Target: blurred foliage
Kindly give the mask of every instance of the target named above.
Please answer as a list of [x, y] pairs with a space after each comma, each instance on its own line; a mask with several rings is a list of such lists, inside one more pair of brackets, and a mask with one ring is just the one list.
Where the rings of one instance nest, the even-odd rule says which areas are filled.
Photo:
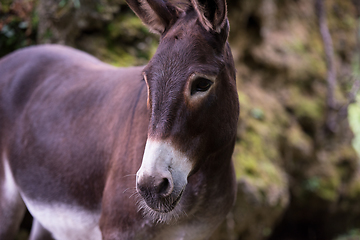
[[144, 64], [150, 59], [155, 52], [158, 45], [157, 37], [150, 34], [146, 26], [142, 23], [140, 19], [131, 12], [127, 12], [116, 15], [113, 20], [109, 23], [103, 31], [106, 40], [106, 44], [104, 48], [95, 50], [100, 53], [99, 57], [105, 61], [117, 66], [128, 66]]
[[88, 52], [109, 63], [116, 66], [128, 66], [145, 64], [149, 60], [156, 50], [158, 43], [158, 37], [150, 33], [147, 28], [135, 14], [131, 11], [123, 0], [96, 0], [92, 1], [66, 0], [5, 0], [0, 3], [0, 57], [22, 47], [43, 43], [54, 43], [70, 45]]
[[76, 0], [63, 0], [59, 1], [51, 0], [39, 0], [38, 12], [40, 16], [37, 39], [38, 43], [55, 43], [69, 45], [85, 51], [92, 54], [104, 61], [116, 66], [122, 66], [143, 65], [149, 60], [154, 53], [158, 44], [158, 37], [150, 33], [148, 29], [134, 13], [130, 9], [123, 0], [86, 0], [80, 1]]
[[36, 40], [38, 20], [37, 12], [35, 10], [36, 0], [19, 1], [5, 0], [0, 3], [0, 57], [5, 55], [17, 49], [27, 46], [31, 45], [36, 44]]
[[[355, 102], [351, 104], [350, 105], [348, 109], [348, 118], [349, 122], [354, 134], [354, 137], [352, 141], [353, 146], [357, 152], [360, 158], [360, 92], [358, 92], [356, 97], [355, 98]], [[352, 63], [352, 72], [354, 81], [360, 81], [360, 52], [357, 52], [354, 57]], [[357, 29], [358, 38], [358, 42], [360, 38], [360, 29]], [[358, 19], [358, 27], [360, 24], [360, 19]], [[360, 45], [360, 42], [357, 43]]]
[[360, 158], [360, 95], [357, 96], [357, 101], [349, 106], [348, 112], [348, 116], [349, 122], [354, 134], [354, 137], [352, 141], [353, 146], [357, 152]]
[[360, 240], [360, 229], [351, 229], [353, 230], [349, 230], [346, 234], [341, 235], [333, 240]]

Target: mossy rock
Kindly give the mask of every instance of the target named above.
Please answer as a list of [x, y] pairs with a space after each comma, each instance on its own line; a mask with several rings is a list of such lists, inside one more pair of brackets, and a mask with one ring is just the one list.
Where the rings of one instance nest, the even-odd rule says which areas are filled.
[[317, 97], [310, 95], [302, 90], [300, 87], [292, 86], [287, 89], [289, 97], [286, 103], [286, 107], [292, 111], [297, 118], [301, 118], [305, 117], [309, 118], [313, 121], [318, 123], [322, 121], [324, 117], [325, 109], [325, 96], [317, 96]]
[[[229, 221], [235, 223], [234, 228], [231, 232], [235, 233], [235, 236], [241, 236], [245, 239], [261, 239], [270, 235], [274, 226], [286, 208], [289, 200], [288, 187], [288, 180], [281, 166], [282, 162], [279, 152], [279, 140], [282, 134], [282, 129], [286, 127], [289, 123], [284, 110], [280, 103], [272, 95], [265, 92], [256, 84], [247, 84], [243, 86], [244, 91], [239, 91], [239, 99], [241, 107], [238, 136], [239, 140], [236, 144], [233, 158], [238, 184], [238, 193], [235, 207], [226, 223], [222, 227], [223, 233], [223, 237], [228, 226]], [[218, 234], [214, 239], [232, 239], [222, 237]]]
[[360, 240], [360, 229], [356, 228], [355, 228], [353, 229], [352, 229], [343, 234], [340, 235], [334, 239], [332, 240]]

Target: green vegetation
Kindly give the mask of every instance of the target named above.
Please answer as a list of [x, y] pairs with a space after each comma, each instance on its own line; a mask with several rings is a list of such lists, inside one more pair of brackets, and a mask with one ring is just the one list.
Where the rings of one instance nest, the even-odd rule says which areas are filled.
[[360, 95], [357, 96], [357, 101], [349, 106], [348, 111], [348, 116], [349, 122], [354, 134], [354, 137], [352, 141], [352, 144], [354, 148], [357, 152], [360, 158]]
[[360, 240], [360, 229], [352, 229], [350, 230], [346, 233], [334, 239], [335, 240]]
[[35, 9], [36, 0], [30, 0], [25, 3], [27, 4], [16, 3], [10, 0], [5, 0], [1, 2], [0, 9], [0, 57], [5, 55], [17, 49], [27, 46], [31, 45], [36, 44], [36, 38], [38, 22], [38, 17], [37, 13]]

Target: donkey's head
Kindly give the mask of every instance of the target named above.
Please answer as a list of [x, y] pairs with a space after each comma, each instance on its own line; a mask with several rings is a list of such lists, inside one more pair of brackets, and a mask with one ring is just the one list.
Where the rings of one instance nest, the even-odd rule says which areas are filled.
[[227, 41], [229, 30], [225, 0], [195, 0], [172, 3], [168, 0], [128, 0], [128, 4], [141, 19], [154, 31], [160, 34], [160, 43], [156, 53], [144, 70], [143, 76], [148, 88], [148, 106], [151, 112], [148, 133], [148, 137], [141, 167], [137, 173], [137, 190], [140, 194], [142, 199], [142, 208], [157, 221], [168, 221], [179, 214], [177, 205], [180, 201], [186, 186], [188, 177], [200, 169], [208, 160], [210, 156], [233, 143], [235, 136], [239, 108], [235, 83], [235, 72], [233, 60]]

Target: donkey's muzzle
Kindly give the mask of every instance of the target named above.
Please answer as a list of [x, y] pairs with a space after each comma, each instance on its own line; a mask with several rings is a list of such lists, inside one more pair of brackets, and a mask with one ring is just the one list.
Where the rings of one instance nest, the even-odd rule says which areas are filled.
[[137, 181], [137, 188], [141, 196], [145, 198], [147, 196], [149, 196], [166, 197], [170, 195], [173, 189], [173, 181], [171, 177], [165, 177], [167, 176], [159, 177], [155, 177], [151, 176], [147, 177], [142, 176], [144, 177], [139, 177]]
[[141, 166], [137, 173], [136, 184], [136, 188], [148, 207], [157, 212], [166, 213], [172, 211], [180, 200], [184, 189], [187, 184], [187, 177], [192, 168], [192, 164], [186, 156], [180, 152], [169, 142], [159, 141], [148, 139], [147, 141]]
[[174, 184], [172, 179], [171, 174], [168, 176], [144, 176], [138, 177], [137, 182], [137, 190], [138, 192], [144, 200], [147, 205], [152, 209], [158, 212], [166, 213], [173, 210], [180, 199], [183, 191], [178, 191], [174, 190]]

